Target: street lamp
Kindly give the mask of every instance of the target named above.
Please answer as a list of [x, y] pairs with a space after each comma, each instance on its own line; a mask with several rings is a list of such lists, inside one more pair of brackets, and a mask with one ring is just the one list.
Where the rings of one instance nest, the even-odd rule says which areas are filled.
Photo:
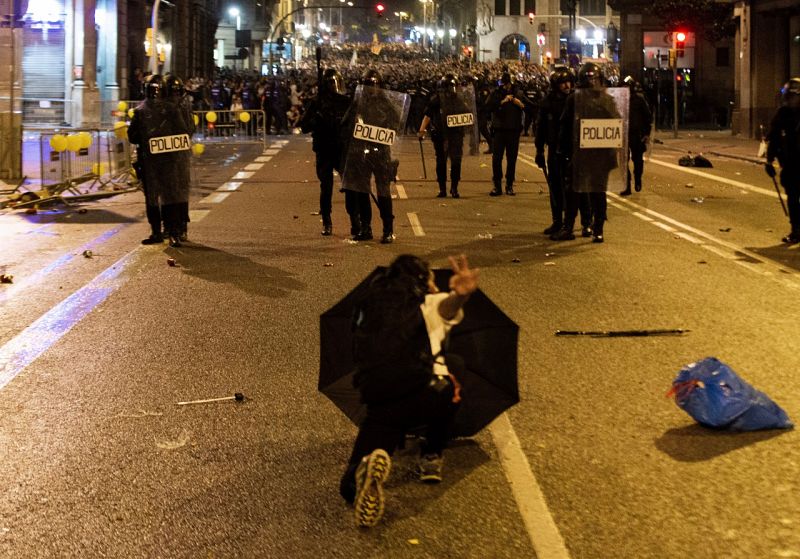
[[236, 20], [236, 30], [240, 30], [240, 10], [236, 7], [232, 7], [228, 9], [228, 14]]

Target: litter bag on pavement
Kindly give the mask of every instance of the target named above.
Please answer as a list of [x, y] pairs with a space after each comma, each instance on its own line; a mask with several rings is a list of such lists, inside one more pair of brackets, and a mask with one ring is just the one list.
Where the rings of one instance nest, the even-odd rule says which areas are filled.
[[748, 431], [779, 428], [783, 429], [794, 427], [786, 413], [765, 394], [757, 390], [740, 377], [729, 367], [715, 358], [709, 357], [700, 361], [686, 365], [673, 381], [669, 396], [674, 396], [677, 405], [685, 411], [700, 424], [708, 427], [738, 431]]
[[679, 165], [686, 167], [713, 168], [712, 162], [705, 157], [701, 154], [699, 154], [694, 156], [690, 155], [682, 156], [679, 160]]

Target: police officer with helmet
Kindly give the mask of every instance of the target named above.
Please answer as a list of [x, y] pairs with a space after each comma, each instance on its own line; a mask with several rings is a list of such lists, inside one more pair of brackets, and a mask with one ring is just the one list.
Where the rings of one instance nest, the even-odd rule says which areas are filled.
[[[333, 173], [335, 169], [341, 176], [342, 170], [343, 154], [342, 121], [350, 102], [345, 93], [346, 90], [343, 77], [336, 69], [328, 68], [323, 73], [317, 96], [311, 100], [300, 122], [302, 133], [312, 133], [312, 148], [316, 155], [316, 173], [320, 183], [320, 215], [322, 219], [322, 236], [332, 236], [332, 199], [334, 180]], [[355, 236], [360, 232], [360, 224], [354, 221], [351, 214], [351, 234]]]
[[[194, 130], [193, 121], [184, 104], [173, 96], [167, 98], [164, 80], [160, 75], [149, 76], [145, 86], [146, 99], [143, 104], [136, 108], [128, 130], [129, 141], [137, 146], [138, 161], [140, 165], [145, 192], [148, 221], [151, 227], [151, 234], [142, 244], [157, 244], [163, 241], [161, 225], [154, 219], [158, 208], [171, 247], [181, 247], [181, 238], [185, 233], [190, 185], [190, 163], [191, 135]], [[179, 81], [172, 80], [170, 92], [177, 91]]]
[[800, 77], [793, 77], [781, 89], [782, 104], [773, 116], [767, 136], [767, 161], [765, 168], [768, 175], [774, 179], [776, 172], [773, 163], [776, 157], [781, 166], [780, 177], [780, 182], [786, 193], [791, 232], [782, 238], [782, 242], [789, 244], [795, 244], [800, 243]]
[[[167, 74], [164, 78], [164, 98], [166, 103], [175, 105], [176, 110], [181, 113], [182, 121], [186, 123], [189, 129], [188, 133], [190, 137], [195, 133], [196, 127], [192, 110], [192, 98], [186, 94], [186, 89], [182, 79], [172, 74]], [[181, 222], [179, 240], [185, 243], [188, 239], [189, 207], [187, 194], [185, 201], [178, 202], [177, 212]], [[176, 174], [185, 178], [186, 184], [190, 186], [190, 156], [187, 151], [177, 157], [177, 162], [181, 167]]]
[[[652, 114], [646, 100], [645, 100], [642, 86], [631, 76], [627, 76], [623, 81], [630, 89], [630, 100], [628, 134], [629, 152], [633, 165], [633, 175], [635, 192], [639, 192], [642, 188], [642, 178], [644, 166], [643, 156], [647, 149], [652, 123]], [[619, 195], [626, 196], [631, 195], [631, 171], [627, 168], [626, 187]]]
[[506, 155], [505, 191], [507, 195], [515, 195], [513, 187], [515, 179], [515, 171], [523, 122], [523, 117], [525, 104], [521, 93], [515, 85], [512, 75], [508, 72], [504, 72], [499, 80], [498, 89], [493, 92], [487, 104], [487, 110], [492, 114], [492, 132], [493, 136], [492, 157], [492, 167], [494, 188], [490, 193], [491, 197], [502, 195], [501, 187], [503, 178], [502, 159]]
[[459, 198], [458, 186], [461, 176], [461, 169], [465, 131], [465, 126], [449, 126], [445, 120], [448, 115], [464, 115], [472, 111], [458, 95], [458, 79], [454, 74], [448, 73], [439, 82], [438, 93], [432, 96], [425, 110], [423, 119], [418, 132], [418, 138], [422, 140], [428, 127], [431, 126], [431, 139], [434, 145], [436, 160], [436, 174], [439, 190], [437, 197], [444, 198], [447, 194], [447, 162], [448, 156], [451, 163], [450, 176], [451, 182], [450, 193], [453, 198]]

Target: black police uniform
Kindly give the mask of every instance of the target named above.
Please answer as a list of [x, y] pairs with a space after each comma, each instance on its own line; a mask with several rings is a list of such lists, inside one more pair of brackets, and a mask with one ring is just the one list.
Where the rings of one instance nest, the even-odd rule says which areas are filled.
[[465, 127], [461, 126], [448, 128], [442, 118], [442, 96], [447, 95], [451, 96], [444, 102], [451, 114], [461, 114], [472, 112], [455, 94], [440, 93], [433, 96], [425, 110], [425, 116], [430, 119], [431, 127], [431, 137], [434, 147], [436, 159], [436, 174], [440, 197], [444, 197], [446, 193], [447, 171], [447, 159], [450, 158], [451, 165], [450, 174], [451, 186], [450, 190], [451, 196], [455, 198], [459, 197], [458, 186], [460, 181], [465, 131]]
[[[492, 132], [493, 136], [492, 157], [492, 165], [494, 189], [489, 194], [495, 196], [502, 194], [501, 186], [503, 178], [502, 160], [505, 153], [506, 159], [506, 171], [505, 175], [506, 191], [507, 195], [514, 195], [515, 170], [523, 121], [524, 104], [521, 93], [514, 86], [509, 90], [502, 86], [493, 92], [487, 104], [487, 108], [492, 116]], [[510, 101], [504, 101], [509, 94], [514, 98]]]
[[[647, 148], [646, 138], [650, 135], [652, 123], [652, 114], [643, 94], [637, 91], [632, 91], [630, 100], [628, 134], [629, 150], [633, 166], [634, 187], [637, 192], [642, 190], [642, 180], [644, 164], [643, 156]], [[626, 188], [621, 194], [626, 195], [631, 193], [631, 172], [628, 168]]]
[[[769, 131], [766, 138], [768, 142], [767, 155], [767, 172], [773, 177], [775, 173], [772, 162], [777, 158], [781, 166], [780, 181], [786, 193], [791, 232], [781, 240], [787, 243], [800, 243], [800, 106], [791, 106], [787, 103], [779, 108], [771, 120]], [[798, 92], [789, 94], [799, 98], [792, 103], [797, 105], [800, 101], [800, 86]]]

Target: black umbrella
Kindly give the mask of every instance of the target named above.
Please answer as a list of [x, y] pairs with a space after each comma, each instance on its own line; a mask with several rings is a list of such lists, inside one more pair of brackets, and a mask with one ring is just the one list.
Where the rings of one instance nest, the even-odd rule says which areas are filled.
[[[462, 400], [456, 415], [453, 436], [466, 437], [474, 435], [504, 411], [519, 401], [517, 378], [517, 354], [518, 326], [507, 316], [479, 289], [470, 298], [464, 308], [465, 316], [463, 321], [452, 329], [447, 342], [447, 353], [458, 355], [464, 360], [464, 370], [455, 373], [462, 386]], [[320, 371], [318, 389], [358, 425], [366, 413], [358, 392], [353, 386], [352, 332], [351, 327], [353, 309], [373, 278], [386, 269], [381, 266], [375, 270], [339, 302], [320, 316]], [[452, 274], [452, 270], [435, 270], [436, 284], [442, 291], [448, 290], [448, 280]]]

